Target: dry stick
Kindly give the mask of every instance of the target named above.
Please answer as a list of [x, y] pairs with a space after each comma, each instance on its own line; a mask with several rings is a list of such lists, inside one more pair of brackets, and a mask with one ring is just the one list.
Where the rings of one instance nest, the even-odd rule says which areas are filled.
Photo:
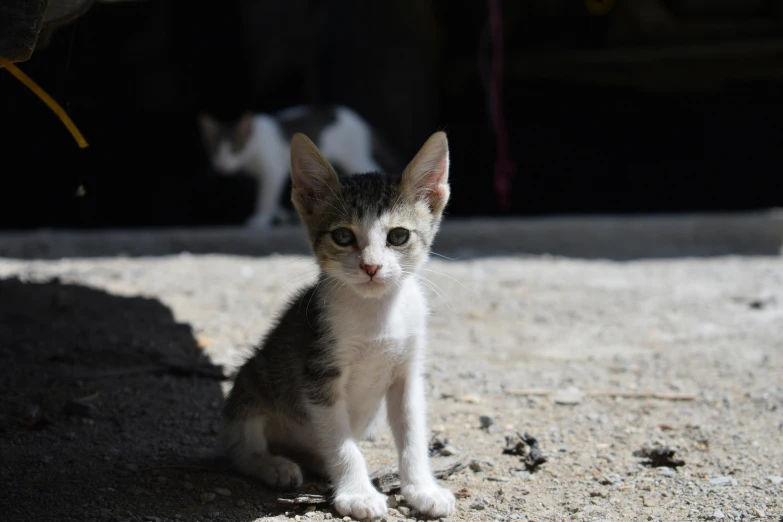
[[[652, 398], [664, 400], [681, 401], [686, 401], [695, 400], [699, 397], [695, 394], [642, 391], [587, 391], [584, 395], [593, 396], [615, 397], [632, 398]], [[551, 394], [554, 391], [539, 389], [506, 389], [505, 393], [509, 395], [520, 396], [542, 396]]]

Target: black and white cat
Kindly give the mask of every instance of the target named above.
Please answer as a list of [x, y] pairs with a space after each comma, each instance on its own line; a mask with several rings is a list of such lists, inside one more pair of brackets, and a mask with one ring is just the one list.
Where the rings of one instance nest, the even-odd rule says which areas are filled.
[[246, 221], [246, 226], [256, 228], [268, 228], [275, 220], [288, 221], [290, 217], [281, 204], [281, 198], [289, 182], [289, 145], [293, 135], [299, 131], [312, 138], [324, 156], [341, 172], [361, 173], [393, 171], [398, 167], [393, 157], [366, 120], [345, 106], [316, 107], [303, 105], [289, 108], [274, 114], [259, 114], [245, 113], [234, 124], [225, 124], [206, 114], [201, 114], [198, 119], [203, 141], [215, 169], [221, 174], [231, 174], [242, 171], [251, 175], [257, 180], [258, 190], [254, 214]]
[[449, 198], [449, 154], [446, 134], [439, 132], [432, 135], [402, 173], [339, 176], [309, 138], [297, 133], [291, 143], [292, 198], [321, 271], [317, 282], [295, 295], [249, 360], [240, 369], [224, 406], [223, 444], [235, 468], [276, 488], [295, 488], [303, 483], [303, 468], [330, 478], [337, 512], [357, 519], [381, 517], [387, 512], [387, 499], [373, 487], [358, 443], [385, 410], [398, 451], [401, 491], [409, 505], [429, 517], [446, 517], [455, 510], [455, 496], [436, 482], [429, 464], [424, 375], [428, 306], [418, 275], [428, 256]]

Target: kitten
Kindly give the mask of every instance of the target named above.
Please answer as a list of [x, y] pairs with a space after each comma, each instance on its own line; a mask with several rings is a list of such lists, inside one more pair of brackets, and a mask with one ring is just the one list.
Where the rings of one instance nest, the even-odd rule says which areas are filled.
[[384, 404], [398, 452], [402, 492], [410, 506], [430, 517], [448, 516], [455, 508], [454, 494], [436, 483], [429, 465], [423, 368], [428, 308], [417, 273], [426, 260], [450, 193], [448, 182], [449, 156], [447, 136], [440, 131], [430, 137], [400, 176], [375, 173], [340, 177], [315, 145], [303, 134], [294, 134], [290, 149], [293, 202], [308, 235], [320, 272], [317, 282], [295, 295], [253, 356], [240, 369], [225, 404], [222, 441], [236, 469], [278, 488], [297, 488], [302, 482], [302, 468], [329, 478], [334, 488], [334, 503], [338, 513], [360, 519], [379, 517], [387, 512], [386, 497], [372, 486], [367, 467], [356, 441], [363, 437]]
[[222, 174], [231, 174], [241, 170], [253, 176], [258, 181], [258, 191], [255, 212], [246, 222], [246, 227], [263, 228], [270, 226], [275, 218], [286, 220], [286, 212], [281, 208], [280, 201], [289, 177], [289, 143], [294, 133], [301, 132], [313, 137], [324, 156], [340, 170], [347, 172], [376, 172], [394, 167], [394, 159], [370, 125], [355, 112], [344, 106], [324, 107], [296, 106], [274, 114], [255, 114], [246, 113], [233, 125], [221, 124], [209, 115], [201, 114], [198, 119], [203, 141], [215, 169]]

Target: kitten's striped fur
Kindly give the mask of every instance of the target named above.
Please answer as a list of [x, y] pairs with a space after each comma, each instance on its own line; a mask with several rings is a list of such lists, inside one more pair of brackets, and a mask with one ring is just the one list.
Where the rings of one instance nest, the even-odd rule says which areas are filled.
[[305, 227], [321, 271], [317, 282], [294, 296], [253, 357], [240, 370], [224, 407], [225, 427], [222, 439], [236, 468], [275, 487], [294, 488], [302, 484], [302, 467], [330, 478], [335, 489], [335, 508], [342, 514], [361, 519], [381, 516], [386, 513], [386, 500], [370, 483], [367, 467], [355, 441], [365, 436], [385, 404], [399, 454], [402, 491], [411, 506], [432, 517], [446, 516], [455, 509], [453, 493], [437, 485], [430, 471], [427, 451], [426, 408], [422, 378], [428, 308], [416, 273], [426, 260], [448, 199], [448, 145], [444, 132], [434, 133], [401, 175], [374, 173], [341, 178], [309, 139], [298, 133], [291, 142], [292, 200]]

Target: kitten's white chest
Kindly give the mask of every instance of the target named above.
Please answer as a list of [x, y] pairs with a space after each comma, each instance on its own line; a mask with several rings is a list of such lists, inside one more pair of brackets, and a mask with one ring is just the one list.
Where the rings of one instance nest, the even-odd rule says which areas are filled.
[[416, 354], [417, 340], [424, 335], [426, 306], [418, 287], [405, 287], [397, 298], [386, 306], [380, 302], [372, 302], [356, 307], [345, 307], [333, 317], [336, 337], [348, 374], [344, 392], [347, 400], [352, 430], [357, 437], [361, 437], [380, 406], [399, 369]]

